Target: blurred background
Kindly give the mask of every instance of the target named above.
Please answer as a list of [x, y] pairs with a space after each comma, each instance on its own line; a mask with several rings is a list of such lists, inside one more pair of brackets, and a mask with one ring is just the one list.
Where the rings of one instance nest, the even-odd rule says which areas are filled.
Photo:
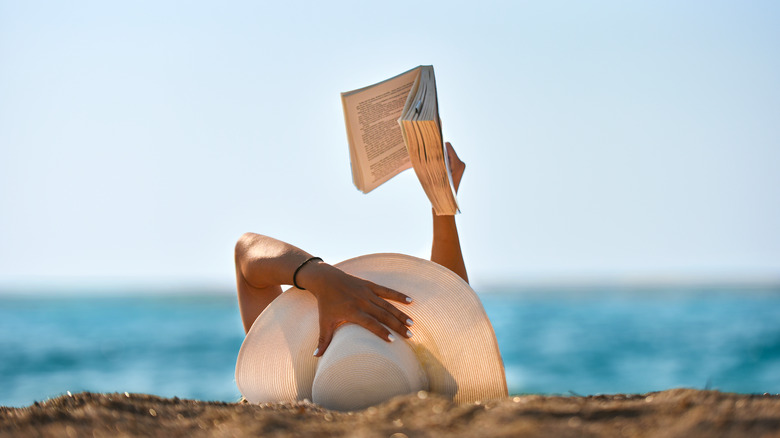
[[780, 5], [772, 1], [730, 2], [400, 2], [382, 6], [359, 2], [68, 2], [0, 0], [0, 380], [0, 405], [24, 405], [69, 391], [134, 392], [230, 401], [239, 397], [231, 374], [243, 333], [234, 296], [233, 245], [242, 232], [255, 231], [288, 241], [332, 262], [371, 252], [400, 252], [428, 258], [431, 235], [429, 204], [412, 172], [405, 172], [366, 196], [353, 187], [339, 93], [372, 84], [421, 64], [435, 65], [444, 134], [468, 165], [459, 194], [459, 228], [469, 274], [496, 328], [511, 392], [568, 393], [644, 392], [682, 386], [744, 392], [780, 392], [780, 81]]

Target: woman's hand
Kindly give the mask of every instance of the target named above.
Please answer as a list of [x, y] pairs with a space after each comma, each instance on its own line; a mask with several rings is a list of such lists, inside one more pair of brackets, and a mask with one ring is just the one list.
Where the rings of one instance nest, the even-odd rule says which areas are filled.
[[413, 325], [410, 317], [385, 300], [392, 300], [406, 305], [412, 301], [410, 297], [391, 289], [348, 274], [324, 262], [306, 264], [298, 273], [297, 282], [316, 297], [318, 303], [319, 321], [319, 342], [313, 356], [321, 356], [329, 346], [336, 328], [346, 322], [358, 324], [385, 340], [393, 341], [392, 335], [385, 326], [406, 337], [412, 337], [407, 327]]
[[445, 149], [448, 156], [448, 162], [449, 160], [451, 174], [456, 194], [457, 192], [466, 166], [464, 162], [460, 160], [451, 143], [447, 142], [445, 144]]
[[[431, 260], [449, 269], [459, 275], [464, 281], [468, 282], [468, 278], [460, 244], [455, 218], [456, 216], [438, 215], [432, 210], [433, 218], [433, 239], [431, 255]], [[448, 157], [451, 175], [456, 194], [457, 193], [466, 165], [458, 156], [451, 144], [448, 141], [445, 146]]]

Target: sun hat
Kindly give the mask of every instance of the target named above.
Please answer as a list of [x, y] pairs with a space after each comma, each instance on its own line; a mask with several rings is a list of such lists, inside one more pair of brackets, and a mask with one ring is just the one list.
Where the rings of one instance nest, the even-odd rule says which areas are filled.
[[336, 329], [330, 345], [320, 359], [313, 356], [319, 337], [317, 302], [311, 293], [291, 287], [274, 300], [253, 323], [239, 351], [236, 368], [236, 383], [242, 395], [251, 403], [280, 402], [308, 399], [327, 408], [345, 411], [362, 409], [398, 395], [424, 390], [451, 398], [456, 404], [507, 396], [505, 373], [493, 328], [475, 291], [455, 273], [433, 262], [402, 254], [372, 254], [354, 258], [334, 265], [345, 272], [401, 292], [413, 298], [412, 304], [397, 306], [413, 319], [413, 337], [407, 339], [395, 334], [395, 342], [388, 342], [356, 324], [345, 324]]

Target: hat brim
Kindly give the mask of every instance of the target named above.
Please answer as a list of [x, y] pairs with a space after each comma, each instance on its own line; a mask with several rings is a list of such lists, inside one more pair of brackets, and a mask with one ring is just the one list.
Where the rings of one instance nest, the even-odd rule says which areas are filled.
[[[456, 274], [433, 262], [402, 254], [371, 254], [344, 261], [335, 266], [350, 274], [396, 290], [414, 298], [410, 305], [396, 305], [414, 320], [413, 337], [406, 340], [412, 347], [428, 379], [429, 391], [449, 397], [456, 402], [467, 402], [507, 396], [505, 373], [494, 331], [478, 297], [471, 287]], [[319, 337], [317, 302], [311, 293], [291, 287], [274, 300], [253, 323], [239, 351], [236, 368], [236, 383], [243, 396], [252, 403], [279, 402], [310, 399], [318, 359], [311, 354], [317, 346]]]

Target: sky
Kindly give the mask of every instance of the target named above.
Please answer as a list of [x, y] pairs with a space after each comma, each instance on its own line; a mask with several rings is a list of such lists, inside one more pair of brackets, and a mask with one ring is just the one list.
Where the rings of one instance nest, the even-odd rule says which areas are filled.
[[86, 285], [203, 286], [234, 287], [233, 247], [240, 234], [251, 231], [283, 239], [333, 263], [366, 253], [397, 252], [429, 257], [431, 234], [430, 206], [412, 171], [406, 171], [365, 196], [353, 186], [339, 93], [375, 83], [424, 63], [435, 67], [443, 132], [467, 165], [459, 195], [462, 212], [457, 219], [469, 274], [475, 285], [552, 281], [700, 279], [724, 281], [780, 280], [780, 6], [773, 1], [393, 2], [114, 1], [0, 1], [0, 288], [76, 288]]

